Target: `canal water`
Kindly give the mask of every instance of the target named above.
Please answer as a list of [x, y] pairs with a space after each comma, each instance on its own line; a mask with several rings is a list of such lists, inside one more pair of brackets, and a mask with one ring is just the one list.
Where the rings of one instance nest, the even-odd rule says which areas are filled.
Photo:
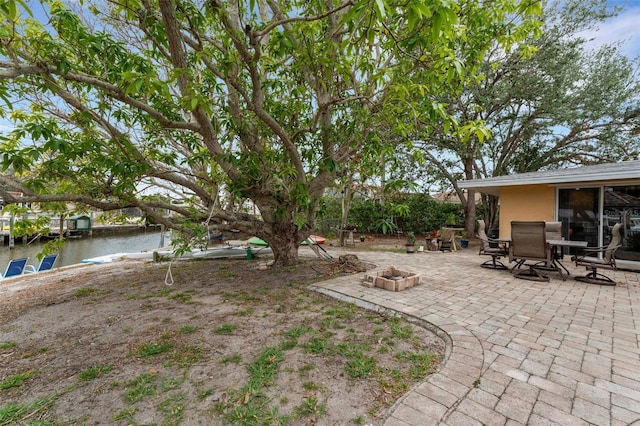
[[[62, 248], [56, 261], [55, 268], [80, 263], [83, 259], [124, 252], [130, 253], [156, 249], [160, 247], [162, 233], [158, 231], [148, 231], [148, 232], [123, 235], [84, 237], [75, 239], [68, 239], [66, 245]], [[7, 245], [0, 245], [0, 274], [3, 274], [10, 259], [29, 257], [28, 264], [36, 266], [39, 262], [36, 256], [42, 248], [42, 244], [34, 242], [30, 245], [26, 245], [21, 242], [17, 242], [12, 250]], [[170, 245], [170, 237], [166, 233], [164, 240], [165, 245]]]

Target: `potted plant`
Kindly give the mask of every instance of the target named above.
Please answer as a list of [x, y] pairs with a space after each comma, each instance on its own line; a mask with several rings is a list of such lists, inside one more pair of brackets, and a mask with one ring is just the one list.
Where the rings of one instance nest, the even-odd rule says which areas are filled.
[[468, 248], [469, 244], [469, 240], [467, 239], [467, 235], [466, 231], [463, 231], [462, 233], [462, 237], [460, 241], [460, 244], [461, 248]]
[[415, 245], [416, 239], [415, 234], [412, 232], [408, 232], [406, 236], [406, 242], [405, 244], [407, 253], [414, 253], [415, 249]]

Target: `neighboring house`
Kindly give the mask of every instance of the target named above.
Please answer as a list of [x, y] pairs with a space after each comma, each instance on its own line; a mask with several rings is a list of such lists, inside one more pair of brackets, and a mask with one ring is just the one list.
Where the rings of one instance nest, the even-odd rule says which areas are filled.
[[[430, 194], [433, 200], [442, 203], [458, 204], [462, 204], [460, 199], [455, 192], [442, 192]], [[482, 201], [480, 193], [476, 193], [474, 197], [476, 204]]]
[[516, 220], [530, 220], [561, 221], [563, 225], [563, 236], [568, 239], [588, 241], [590, 246], [606, 245], [609, 241], [612, 226], [618, 222], [623, 223], [623, 246], [616, 254], [616, 258], [622, 260], [620, 264], [640, 269], [640, 161], [628, 161], [618, 163], [579, 167], [559, 170], [544, 171], [465, 181], [460, 183], [460, 187], [499, 196], [500, 200], [499, 232], [501, 237], [510, 237], [510, 222]]

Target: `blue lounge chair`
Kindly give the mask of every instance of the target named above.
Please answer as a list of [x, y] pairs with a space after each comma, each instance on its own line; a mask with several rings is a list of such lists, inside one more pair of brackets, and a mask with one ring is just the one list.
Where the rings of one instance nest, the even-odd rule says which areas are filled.
[[5, 270], [4, 274], [0, 275], [0, 278], [6, 278], [14, 276], [17, 276], [22, 274], [26, 265], [28, 258], [22, 258], [18, 259], [12, 259], [7, 266], [6, 270]]
[[26, 265], [24, 269], [24, 273], [33, 273], [40, 272], [52, 269], [55, 262], [57, 258], [58, 254], [53, 254], [44, 257], [41, 261], [37, 268], [31, 265]]

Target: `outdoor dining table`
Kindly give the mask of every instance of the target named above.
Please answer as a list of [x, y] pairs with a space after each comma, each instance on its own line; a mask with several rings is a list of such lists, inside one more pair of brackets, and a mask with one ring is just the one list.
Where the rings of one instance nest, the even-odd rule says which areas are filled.
[[[564, 275], [563, 270], [566, 272], [566, 275], [570, 275], [569, 271], [562, 263], [558, 261], [556, 255], [558, 248], [585, 248], [588, 246], [588, 242], [584, 241], [560, 240], [546, 240], [549, 247], [553, 254], [552, 259], [552, 265], [549, 269], [553, 270], [558, 272], [563, 280], [566, 280], [565, 273]], [[500, 244], [504, 244], [508, 246], [511, 242], [511, 238], [502, 238], [494, 240], [494, 241]]]
[[466, 228], [458, 227], [445, 227], [448, 229], [452, 231], [451, 242], [452, 251], [457, 251], [456, 242], [456, 238], [461, 237], [462, 233], [465, 229]]
[[547, 240], [547, 244], [548, 244], [553, 254], [552, 258], [553, 258], [552, 262], [554, 269], [558, 271], [562, 279], [566, 281], [566, 278], [562, 271], [563, 269], [567, 275], [571, 275], [569, 271], [561, 262], [559, 262], [556, 255], [558, 248], [585, 248], [588, 246], [588, 242], [584, 241], [560, 240]]

